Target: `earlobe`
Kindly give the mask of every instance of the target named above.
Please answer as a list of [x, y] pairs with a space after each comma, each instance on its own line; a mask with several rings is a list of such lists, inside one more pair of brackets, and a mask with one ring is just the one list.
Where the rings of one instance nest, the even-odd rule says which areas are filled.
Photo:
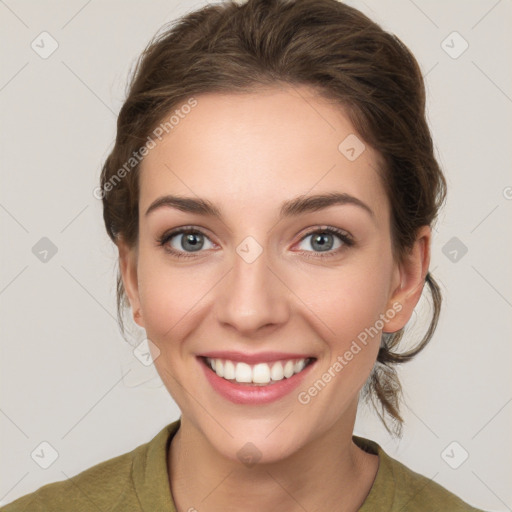
[[129, 247], [124, 241], [120, 239], [117, 244], [119, 255], [119, 266], [125, 292], [131, 307], [134, 321], [141, 327], [145, 327], [141, 309], [138, 286], [137, 267], [137, 252], [136, 247]]
[[398, 268], [398, 284], [394, 289], [388, 303], [388, 308], [399, 309], [399, 311], [386, 325], [383, 332], [395, 332], [403, 328], [411, 317], [415, 307], [420, 299], [423, 289], [430, 262], [431, 227], [427, 226], [423, 226], [418, 231], [415, 243]]

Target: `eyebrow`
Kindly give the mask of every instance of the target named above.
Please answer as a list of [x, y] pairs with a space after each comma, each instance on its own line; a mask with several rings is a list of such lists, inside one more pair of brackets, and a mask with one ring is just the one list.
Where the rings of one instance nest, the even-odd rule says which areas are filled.
[[[301, 214], [318, 211], [334, 205], [354, 205], [364, 210], [373, 218], [375, 218], [375, 214], [369, 206], [359, 199], [346, 193], [331, 193], [308, 196], [303, 195], [282, 203], [280, 211], [279, 220], [288, 217], [297, 216]], [[205, 199], [170, 195], [166, 195], [156, 199], [146, 210], [145, 216], [156, 210], [164, 207], [177, 209], [184, 212], [193, 213], [206, 216], [216, 217], [222, 220], [223, 217], [219, 209], [212, 203]]]

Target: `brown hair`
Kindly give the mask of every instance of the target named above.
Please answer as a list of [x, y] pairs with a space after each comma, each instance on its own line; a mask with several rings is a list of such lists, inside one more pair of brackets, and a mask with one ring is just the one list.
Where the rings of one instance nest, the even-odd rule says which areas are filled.
[[[130, 246], [136, 245], [138, 237], [139, 161], [133, 157], [143, 152], [140, 145], [149, 141], [152, 132], [172, 110], [192, 96], [208, 92], [242, 92], [273, 85], [309, 85], [324, 97], [343, 107], [360, 137], [378, 151], [384, 161], [380, 173], [391, 207], [391, 235], [395, 260], [399, 262], [414, 243], [418, 227], [433, 224], [446, 195], [446, 182], [434, 155], [433, 146], [425, 114], [425, 89], [419, 66], [411, 53], [397, 37], [386, 32], [359, 11], [335, 0], [249, 0], [242, 4], [231, 1], [202, 8], [174, 22], [153, 38], [137, 61], [125, 101], [118, 116], [116, 142], [102, 169], [101, 186], [105, 225], [109, 236], [116, 243], [121, 236]], [[384, 335], [376, 363], [360, 395], [372, 402], [388, 432], [401, 437], [403, 420], [400, 414], [401, 387], [394, 365], [410, 360], [427, 345], [437, 325], [441, 307], [441, 290], [429, 272], [425, 280], [431, 291], [433, 313], [429, 327], [420, 342], [408, 352], [394, 352], [405, 330]], [[118, 273], [117, 286], [117, 303], [120, 328], [124, 335], [122, 315], [127, 303], [121, 277]], [[392, 420], [392, 429], [386, 422], [386, 414]]]

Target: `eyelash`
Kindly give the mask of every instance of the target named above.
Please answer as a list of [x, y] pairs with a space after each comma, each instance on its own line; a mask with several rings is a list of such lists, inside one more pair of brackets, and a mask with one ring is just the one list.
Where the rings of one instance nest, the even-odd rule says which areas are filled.
[[[178, 258], [182, 258], [187, 259], [196, 257], [192, 253], [173, 250], [167, 244], [173, 237], [182, 234], [199, 234], [207, 237], [205, 233], [191, 226], [186, 226], [164, 234], [157, 239], [158, 246], [161, 246], [168, 253]], [[344, 247], [352, 247], [355, 243], [352, 237], [345, 232], [331, 226], [326, 226], [326, 227], [315, 229], [305, 234], [300, 241], [301, 242], [309, 236], [316, 234], [331, 234], [337, 236], [343, 243]], [[337, 255], [343, 247], [341, 247], [334, 251], [328, 251], [324, 254], [312, 251], [299, 251], [308, 258], [325, 258]]]

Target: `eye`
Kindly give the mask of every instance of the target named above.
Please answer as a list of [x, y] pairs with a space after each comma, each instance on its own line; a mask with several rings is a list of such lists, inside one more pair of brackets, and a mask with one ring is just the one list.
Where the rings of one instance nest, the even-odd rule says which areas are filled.
[[[190, 258], [194, 257], [194, 253], [199, 253], [203, 249], [209, 249], [214, 248], [214, 245], [204, 233], [196, 228], [190, 227], [183, 227], [164, 234], [157, 240], [159, 246], [163, 247], [165, 251], [179, 258]], [[299, 249], [306, 253], [313, 253], [315, 257], [324, 257], [333, 256], [339, 253], [345, 247], [349, 247], [353, 246], [355, 242], [349, 234], [339, 229], [330, 226], [326, 226], [310, 232], [301, 239], [300, 244], [307, 246]]]
[[166, 233], [159, 238], [158, 243], [161, 247], [162, 245], [166, 251], [178, 257], [189, 257], [188, 253], [199, 252], [204, 248], [209, 249], [214, 247], [212, 243], [204, 233], [194, 228], [184, 227], [175, 230], [169, 233]]
[[[301, 243], [305, 247], [301, 248], [307, 252], [327, 253], [326, 256], [337, 254], [343, 246], [350, 247], [354, 245], [354, 241], [348, 233], [333, 227], [326, 227], [324, 228], [318, 229], [309, 233], [301, 239]], [[318, 256], [323, 257], [320, 253]], [[308, 249], [308, 246], [313, 249]]]

